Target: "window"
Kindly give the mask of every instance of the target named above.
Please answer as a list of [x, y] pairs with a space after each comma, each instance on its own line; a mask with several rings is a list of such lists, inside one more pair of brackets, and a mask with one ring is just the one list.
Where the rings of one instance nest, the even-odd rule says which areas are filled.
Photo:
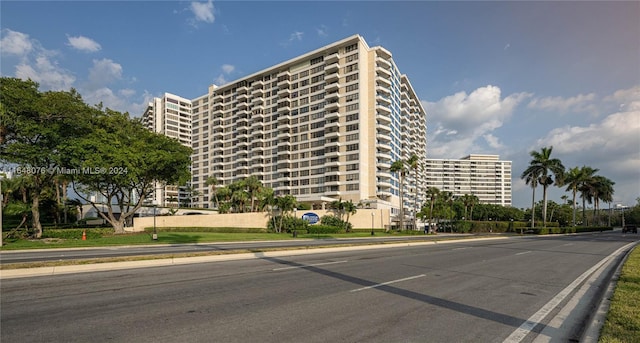
[[347, 174], [346, 177], [346, 181], [352, 181], [359, 180], [359, 174], [355, 173], [357, 174]]
[[359, 136], [359, 134], [357, 133], [353, 134], [350, 134], [346, 136], [346, 141], [351, 141], [358, 140]]
[[358, 70], [358, 65], [357, 63], [353, 63], [355, 64], [348, 65], [344, 68], [344, 72], [346, 73]]
[[349, 161], [354, 161], [359, 159], [359, 154], [355, 153], [357, 154], [353, 154], [347, 155], [346, 160]]
[[355, 74], [354, 74], [346, 76], [346, 77], [345, 81], [348, 82], [358, 80], [358, 76], [359, 74], [357, 73]]
[[349, 85], [346, 88], [346, 92], [349, 92], [359, 89], [359, 84], [357, 83]]
[[358, 44], [356, 43], [351, 45], [350, 45], [346, 47], [345, 48], [345, 53], [350, 52], [356, 50], [357, 50], [358, 46]]
[[353, 94], [347, 95], [345, 98], [345, 102], [351, 102], [357, 100], [358, 100], [359, 96], [358, 92]]
[[346, 62], [351, 62], [357, 59], [358, 59], [358, 53], [357, 53], [350, 55], [345, 58]]
[[321, 56], [310, 60], [310, 64], [312, 65], [317, 64], [323, 62], [323, 56]]
[[357, 164], [350, 164], [346, 166], [346, 170], [349, 171], [357, 170], [359, 169], [359, 165]]
[[359, 190], [359, 184], [347, 184], [346, 186], [346, 190], [349, 191]]
[[353, 104], [346, 106], [346, 111], [349, 111], [358, 110], [359, 106], [359, 105], [360, 104], [356, 103], [354, 104]]
[[353, 113], [355, 114], [350, 114], [346, 116], [346, 122], [354, 121], [359, 119], [359, 114], [357, 113]]
[[355, 131], [358, 130], [359, 126], [358, 123], [354, 123], [356, 124], [350, 124], [346, 126], [346, 130], [347, 132], [351, 131]]
[[359, 149], [359, 144], [355, 143], [357, 144], [351, 144], [347, 145], [347, 151], [355, 151]]

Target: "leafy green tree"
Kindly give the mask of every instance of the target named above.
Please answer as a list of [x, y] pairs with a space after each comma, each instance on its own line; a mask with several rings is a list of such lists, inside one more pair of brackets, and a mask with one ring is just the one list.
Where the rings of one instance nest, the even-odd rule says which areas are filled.
[[[116, 233], [124, 233], [124, 225], [142, 205], [144, 201], [152, 192], [156, 184], [182, 184], [190, 178], [189, 172], [191, 149], [180, 144], [177, 140], [149, 131], [137, 120], [129, 118], [128, 114], [110, 110], [102, 110], [98, 108], [94, 112], [91, 130], [73, 144], [67, 146], [65, 150], [72, 163], [84, 171], [74, 175], [74, 190], [97, 210], [96, 202], [90, 200], [89, 194], [100, 194], [106, 199], [107, 215], [99, 211], [101, 217], [112, 225]], [[114, 204], [121, 210], [118, 217], [114, 212]]]
[[559, 186], [562, 185], [565, 168], [559, 159], [550, 157], [554, 148], [552, 146], [548, 147], [544, 147], [539, 151], [531, 151], [530, 154], [532, 158], [527, 169], [523, 173], [521, 178], [529, 180], [535, 176], [537, 176], [537, 181], [543, 186], [543, 211], [542, 215], [543, 221], [543, 226], [546, 226], [547, 216], [547, 190], [549, 186], [555, 184]]
[[50, 91], [42, 93], [38, 90], [39, 85], [35, 82], [3, 77], [0, 81], [1, 106], [0, 117], [2, 128], [0, 135], [0, 160], [19, 165], [20, 169], [30, 175], [30, 192], [32, 219], [35, 238], [42, 238], [42, 227], [40, 217], [40, 204], [45, 188], [52, 184], [54, 176], [60, 168], [65, 167], [63, 148], [86, 131], [89, 108], [75, 90], [67, 91]]
[[260, 192], [263, 186], [260, 180], [256, 176], [252, 175], [244, 180], [244, 184], [248, 193], [251, 202], [250, 207], [250, 212], [256, 212], [256, 199]]
[[586, 203], [591, 204], [593, 199], [593, 191], [594, 179], [598, 170], [587, 166], [583, 166], [580, 171], [578, 187], [582, 201], [582, 225], [587, 225], [586, 208]]

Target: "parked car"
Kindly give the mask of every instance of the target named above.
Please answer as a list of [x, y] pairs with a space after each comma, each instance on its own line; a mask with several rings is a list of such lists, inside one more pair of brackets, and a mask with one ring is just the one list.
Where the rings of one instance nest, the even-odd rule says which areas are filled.
[[638, 233], [637, 226], [635, 225], [625, 225], [622, 230], [622, 233], [628, 233], [626, 232], [633, 233]]

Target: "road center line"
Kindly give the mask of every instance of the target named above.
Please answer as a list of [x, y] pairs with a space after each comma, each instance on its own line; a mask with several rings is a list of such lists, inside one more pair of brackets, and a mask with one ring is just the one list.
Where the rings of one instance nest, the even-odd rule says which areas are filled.
[[349, 261], [345, 260], [342, 260], [344, 261], [339, 261], [320, 263], [307, 265], [297, 266], [285, 267], [272, 269], [273, 271], [277, 271], [295, 269], [306, 268], [315, 266], [328, 265], [332, 264], [345, 263]]
[[517, 253], [514, 255], [522, 255], [527, 254], [532, 252], [530, 251], [526, 251], [524, 252]]
[[356, 292], [369, 289], [378, 287], [386, 285], [414, 279], [419, 278], [426, 276], [426, 274], [421, 274], [419, 275], [413, 276], [401, 279], [394, 280], [369, 286], [351, 290], [350, 292]]

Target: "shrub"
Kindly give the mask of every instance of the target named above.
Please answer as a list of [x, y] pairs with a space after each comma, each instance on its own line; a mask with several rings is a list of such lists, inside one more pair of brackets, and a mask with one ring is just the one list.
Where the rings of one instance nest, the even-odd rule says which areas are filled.
[[309, 225], [308, 228], [308, 233], [311, 234], [331, 234], [344, 233], [344, 229], [340, 227], [332, 226], [321, 224], [315, 224], [313, 225]]
[[322, 225], [338, 227], [348, 232], [351, 231], [353, 227], [351, 223], [346, 222], [335, 216], [331, 215], [326, 215], [321, 218], [321, 222], [320, 222]]
[[281, 228], [282, 232], [292, 233], [294, 230], [299, 231], [306, 231], [309, 225], [307, 221], [300, 218], [298, 218], [287, 216], [283, 218], [280, 216], [275, 216], [274, 218], [269, 220], [267, 224], [267, 232], [276, 232], [276, 228], [274, 224], [279, 225], [282, 219], [282, 226]]

